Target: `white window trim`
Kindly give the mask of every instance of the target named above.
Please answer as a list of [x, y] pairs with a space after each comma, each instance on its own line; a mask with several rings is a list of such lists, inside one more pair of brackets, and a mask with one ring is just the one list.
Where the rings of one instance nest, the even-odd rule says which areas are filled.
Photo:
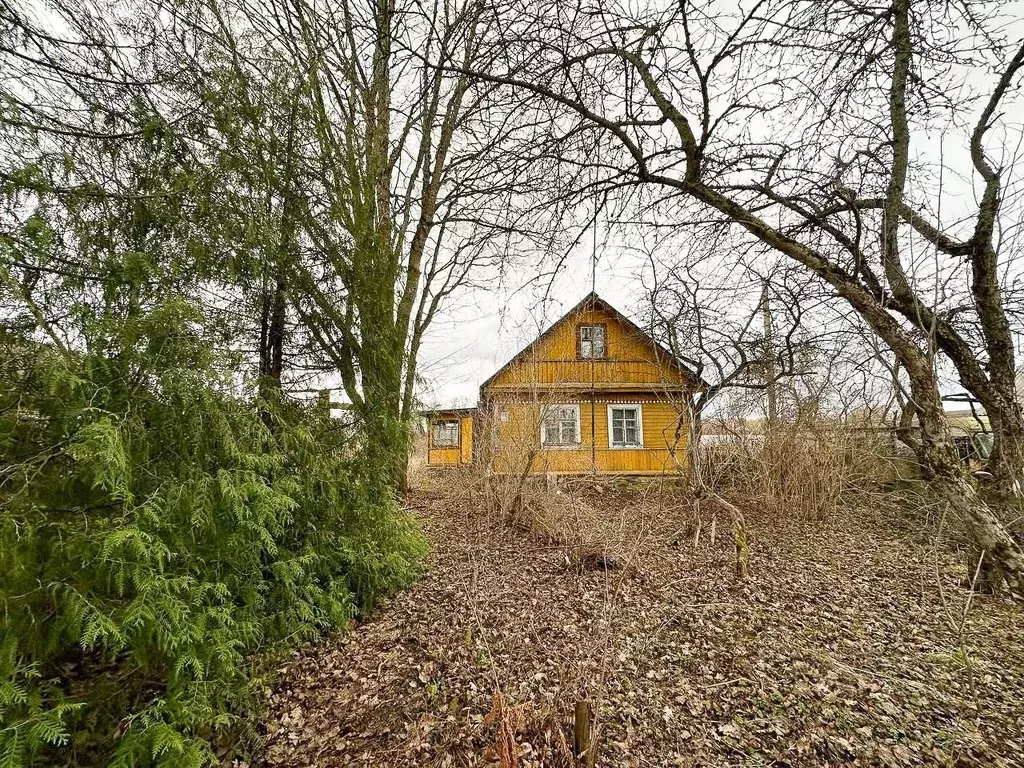
[[[540, 427], [540, 447], [550, 450], [574, 450], [579, 448], [581, 444], [581, 420], [580, 407], [578, 403], [552, 403], [548, 406], [542, 406], [541, 410]], [[546, 412], [549, 407], [552, 408], [572, 408], [575, 412], [575, 444], [550, 444], [545, 441], [545, 428]]]
[[[643, 406], [639, 403], [609, 403], [607, 407], [607, 436], [608, 448], [612, 450], [629, 450], [644, 449], [643, 415]], [[637, 415], [637, 430], [639, 438], [639, 443], [635, 444], [614, 445], [613, 440], [613, 430], [612, 411], [617, 408], [619, 409], [626, 408], [636, 409]]]

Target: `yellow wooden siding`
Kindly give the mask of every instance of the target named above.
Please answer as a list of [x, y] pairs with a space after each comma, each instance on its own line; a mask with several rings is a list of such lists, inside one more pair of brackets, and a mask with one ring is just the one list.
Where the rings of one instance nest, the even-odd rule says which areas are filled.
[[428, 454], [428, 465], [458, 465], [460, 462], [460, 449], [456, 447], [450, 448], [438, 448], [430, 447]]
[[493, 437], [496, 441], [492, 469], [501, 473], [521, 473], [530, 460], [530, 472], [581, 473], [617, 473], [650, 474], [675, 473], [685, 462], [687, 429], [675, 405], [666, 401], [638, 403], [642, 407], [643, 449], [610, 448], [608, 425], [608, 406], [612, 403], [633, 404], [638, 401], [626, 398], [615, 400], [605, 396], [592, 402], [588, 399], [578, 402], [580, 419], [580, 443], [578, 447], [541, 447], [540, 440], [542, 405], [538, 402], [497, 402], [494, 407], [495, 431]]
[[463, 464], [468, 464], [472, 462], [473, 454], [473, 419], [469, 416], [463, 416], [460, 421], [461, 439], [461, 454], [460, 458]]
[[680, 377], [677, 371], [647, 360], [541, 360], [529, 356], [490, 384], [490, 390], [513, 386], [519, 388], [533, 383], [589, 386], [593, 383], [603, 386], [611, 384], [626, 389], [635, 384], [665, 385], [679, 385]]
[[[596, 307], [581, 311], [555, 326], [518, 360], [494, 377], [488, 384], [488, 393], [505, 388], [556, 384], [560, 386], [579, 384], [614, 385], [626, 389], [630, 384], [678, 385], [686, 381], [678, 368], [669, 364], [648, 337], [627, 326], [602, 308]], [[577, 354], [577, 327], [590, 324], [605, 324], [607, 360], [579, 360]]]

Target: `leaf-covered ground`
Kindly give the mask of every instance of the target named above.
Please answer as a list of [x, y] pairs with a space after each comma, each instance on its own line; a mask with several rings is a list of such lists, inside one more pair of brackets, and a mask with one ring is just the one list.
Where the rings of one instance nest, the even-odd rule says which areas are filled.
[[607, 544], [625, 569], [588, 571], [576, 567], [578, 551], [494, 523], [471, 502], [427, 496], [414, 499], [433, 544], [431, 570], [418, 585], [383, 604], [370, 620], [335, 641], [295, 653], [282, 668], [267, 728], [269, 764], [283, 766], [405, 766], [568, 765], [575, 701], [594, 703], [598, 766], [1023, 765], [1024, 755], [1024, 611], [1000, 599], [972, 595], [963, 582], [967, 568], [939, 528], [887, 510], [848, 511], [827, 523], [798, 523], [751, 515], [751, 580], [737, 584], [731, 569], [731, 540], [723, 518], [713, 546], [706, 531], [695, 549], [689, 508], [669, 497], [611, 492], [563, 502], [598, 511], [608, 523]]

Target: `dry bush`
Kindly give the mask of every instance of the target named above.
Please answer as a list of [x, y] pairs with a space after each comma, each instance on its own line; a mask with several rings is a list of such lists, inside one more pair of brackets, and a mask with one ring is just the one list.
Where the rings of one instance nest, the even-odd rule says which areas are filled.
[[[629, 537], [626, 515], [610, 514], [601, 494], [627, 481], [623, 478], [587, 475], [559, 476], [545, 470], [546, 453], [539, 448], [539, 418], [526, 424], [521, 435], [504, 430], [500, 451], [496, 451], [496, 415], [482, 410], [478, 413], [474, 437], [474, 462], [470, 465], [428, 470], [419, 487], [454, 501], [469, 504], [473, 510], [488, 516], [494, 526], [508, 526], [528, 533], [548, 545], [564, 548], [569, 565], [580, 570], [618, 568], [622, 562], [620, 543]], [[653, 497], [659, 495], [659, 485], [649, 482], [644, 484], [645, 494]], [[566, 457], [560, 455], [563, 469]]]
[[423, 488], [429, 481], [427, 461], [428, 451], [428, 441], [426, 432], [421, 428], [414, 432], [411, 444], [406, 473], [406, 483], [407, 487], [415, 489]]
[[527, 704], [510, 704], [503, 693], [495, 690], [491, 709], [482, 721], [485, 727], [495, 727], [495, 742], [484, 752], [483, 757], [502, 768], [518, 768], [520, 764], [518, 754], [520, 742], [526, 741], [534, 745], [550, 757], [545, 764], [555, 768], [573, 768], [577, 764], [565, 734], [564, 726], [558, 712], [552, 707], [543, 708]]
[[709, 485], [732, 496], [755, 502], [767, 510], [806, 520], [823, 520], [834, 514], [842, 497], [850, 491], [874, 491], [883, 483], [908, 476], [911, 471], [906, 461], [897, 456], [889, 433], [866, 425], [814, 419], [799, 419], [794, 422], [777, 425], [766, 435], [760, 424], [719, 423], [713, 437], [703, 449], [702, 464]]
[[539, 449], [537, 437], [526, 430], [521, 434], [510, 433], [503, 436], [500, 452], [498, 448], [498, 420], [496, 411], [478, 412], [476, 469], [488, 513], [497, 515], [502, 521], [515, 523], [522, 510], [529, 505], [530, 498], [537, 492], [536, 483], [531, 476]]
[[611, 514], [609, 509], [596, 507], [581, 495], [569, 492], [537, 492], [530, 495], [527, 502], [520, 511], [518, 522], [546, 541], [563, 546], [566, 552], [567, 563], [578, 570], [615, 569], [622, 565], [622, 547], [629, 534], [629, 522], [623, 514]]

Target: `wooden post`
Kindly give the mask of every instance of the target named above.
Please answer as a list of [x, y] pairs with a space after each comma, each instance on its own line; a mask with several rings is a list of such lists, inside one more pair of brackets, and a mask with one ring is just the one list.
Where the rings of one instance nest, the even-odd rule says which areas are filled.
[[591, 742], [591, 704], [585, 700], [580, 700], [575, 703], [574, 730], [574, 753], [580, 765], [590, 768], [594, 763], [594, 753]]

